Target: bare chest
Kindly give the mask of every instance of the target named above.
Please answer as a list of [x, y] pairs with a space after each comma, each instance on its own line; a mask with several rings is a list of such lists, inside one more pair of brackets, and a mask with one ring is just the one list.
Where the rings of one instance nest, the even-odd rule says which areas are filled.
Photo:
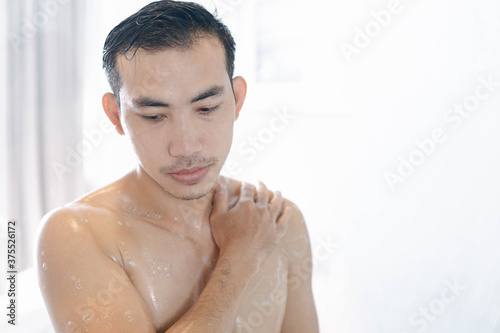
[[[209, 239], [200, 243], [179, 232], [142, 230], [135, 233], [133, 238], [120, 242], [120, 250], [125, 270], [149, 309], [154, 324], [158, 332], [163, 332], [167, 329], [188, 311], [200, 295], [209, 279], [217, 260], [218, 253], [217, 246]], [[241, 333], [256, 332], [279, 332], [285, 309], [287, 284], [287, 269], [286, 257], [277, 248], [263, 265], [260, 272], [248, 287], [241, 303], [233, 332]]]

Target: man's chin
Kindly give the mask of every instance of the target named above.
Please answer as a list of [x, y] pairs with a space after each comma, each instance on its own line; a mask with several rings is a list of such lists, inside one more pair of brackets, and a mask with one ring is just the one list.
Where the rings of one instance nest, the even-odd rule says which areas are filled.
[[214, 181], [209, 183], [205, 181], [198, 184], [186, 185], [182, 184], [178, 184], [174, 187], [164, 187], [164, 190], [173, 197], [177, 199], [189, 201], [190, 200], [196, 200], [201, 199], [210, 194], [213, 190], [216, 185], [216, 181]]
[[209, 192], [206, 192], [202, 193], [197, 193], [185, 195], [177, 196], [171, 193], [170, 194], [178, 199], [188, 201], [201, 199], [207, 195], [208, 195]]

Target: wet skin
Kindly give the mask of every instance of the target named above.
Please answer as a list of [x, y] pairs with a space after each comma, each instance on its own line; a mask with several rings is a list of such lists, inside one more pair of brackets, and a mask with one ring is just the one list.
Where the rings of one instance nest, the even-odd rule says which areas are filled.
[[[52, 322], [63, 331], [72, 326], [80, 329], [102, 327], [113, 330], [117, 318], [130, 325], [131, 331], [135, 329], [132, 324], [142, 320], [152, 323], [156, 332], [164, 332], [184, 314], [195, 302], [209, 278], [218, 257], [218, 248], [212, 236], [208, 221], [197, 222], [166, 214], [153, 204], [141, 203], [133, 172], [118, 181], [85, 197], [57, 212], [52, 221], [59, 220], [59, 225], [49, 224], [45, 241], [40, 243], [38, 264], [40, 271], [42, 291], [49, 310], [53, 309]], [[232, 332], [280, 332], [284, 319], [285, 311], [296, 307], [304, 314], [315, 319], [315, 312], [310, 289], [310, 246], [303, 220], [297, 208], [289, 202], [284, 203], [294, 207], [294, 216], [278, 246], [272, 251], [244, 293]], [[219, 182], [225, 184], [229, 191], [229, 201], [233, 204], [237, 200], [240, 183], [220, 177]], [[100, 272], [92, 268], [97, 265], [102, 265]], [[298, 330], [283, 330], [283, 332], [301, 332]], [[127, 304], [132, 298], [138, 299], [131, 304]]]
[[[309, 239], [303, 218], [297, 207], [288, 201], [280, 202], [278, 194], [269, 193], [262, 187], [250, 190], [258, 203], [269, 202], [268, 208], [247, 205], [245, 215], [237, 202], [244, 197], [241, 182], [220, 177], [219, 173], [228, 154], [232, 137], [232, 124], [237, 117], [244, 98], [244, 81], [240, 78], [233, 79], [234, 95], [226, 72], [222, 47], [216, 42], [206, 38], [190, 49], [161, 51], [155, 54], [137, 54], [132, 61], [121, 59], [120, 68], [124, 81], [121, 93], [121, 111], [117, 106], [113, 96], [108, 93], [103, 100], [104, 108], [119, 133], [129, 137], [140, 162], [138, 168], [115, 182], [47, 215], [40, 229], [37, 250], [37, 262], [42, 293], [56, 331], [123, 332], [192, 332], [196, 331], [245, 332], [317, 332], [317, 321], [311, 289], [311, 256]], [[235, 226], [225, 225], [235, 234], [224, 234], [224, 222], [228, 215], [219, 210], [221, 201], [223, 197], [238, 218]], [[258, 209], [273, 225], [282, 226], [281, 220], [286, 220], [286, 231], [255, 223]], [[210, 329], [222, 317], [228, 319], [225, 330]], [[226, 197], [213, 190], [218, 183], [227, 189]], [[217, 290], [217, 284], [226, 296], [218, 299], [217, 293], [207, 294], [208, 290]], [[207, 330], [190, 329], [198, 324]], [[244, 185], [246, 196], [250, 186]], [[206, 112], [214, 107], [216, 111]]]

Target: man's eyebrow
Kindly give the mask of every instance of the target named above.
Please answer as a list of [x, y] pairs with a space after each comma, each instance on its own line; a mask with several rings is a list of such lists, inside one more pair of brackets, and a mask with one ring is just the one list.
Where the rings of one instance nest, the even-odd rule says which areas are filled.
[[194, 103], [207, 98], [214, 96], [223, 94], [225, 90], [224, 86], [220, 86], [216, 85], [202, 92], [190, 101], [192, 102], [190, 103]]
[[136, 99], [133, 99], [132, 104], [133, 102], [134, 107], [138, 108], [145, 107], [163, 107], [167, 108], [171, 106], [167, 103], [157, 100], [147, 97], [140, 97]]
[[[132, 100], [133, 105], [137, 108], [146, 107], [158, 107], [169, 108], [170, 104], [148, 97], [142, 96]], [[215, 85], [203, 91], [191, 100], [191, 104], [207, 98], [214, 96], [223, 94], [225, 90], [224, 86]]]

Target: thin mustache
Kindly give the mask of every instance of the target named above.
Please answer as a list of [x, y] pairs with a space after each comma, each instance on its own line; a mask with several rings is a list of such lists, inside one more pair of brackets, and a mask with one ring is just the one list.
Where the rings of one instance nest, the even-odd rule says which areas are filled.
[[186, 158], [178, 159], [174, 165], [160, 168], [160, 173], [165, 174], [175, 173], [176, 172], [183, 169], [188, 169], [194, 166], [206, 167], [207, 166], [212, 165], [218, 162], [218, 159], [214, 157], [210, 158], [188, 157], [190, 158]]

